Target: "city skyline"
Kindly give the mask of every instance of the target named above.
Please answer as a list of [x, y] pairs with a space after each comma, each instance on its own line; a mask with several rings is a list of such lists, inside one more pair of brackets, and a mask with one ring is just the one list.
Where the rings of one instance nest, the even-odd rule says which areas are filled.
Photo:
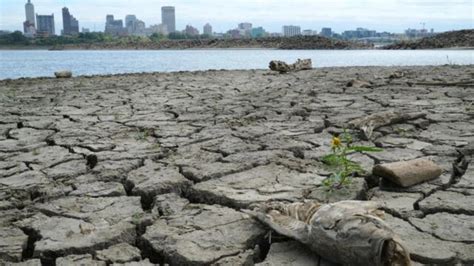
[[[171, 5], [176, 7], [176, 30], [183, 30], [188, 24], [200, 29], [208, 22], [212, 25], [215, 32], [224, 32], [235, 27], [237, 23], [244, 21], [252, 22], [256, 26], [261, 26], [271, 32], [281, 32], [282, 25], [299, 25], [302, 30], [309, 29], [315, 29], [319, 30], [324, 27], [331, 27], [334, 31], [339, 32], [359, 26], [373, 29], [379, 31], [402, 32], [407, 28], [421, 28], [423, 23], [429, 28], [434, 28], [438, 31], [446, 31], [473, 27], [472, 16], [473, 7], [470, 0], [458, 0], [449, 2], [418, 0], [413, 1], [399, 0], [387, 0], [382, 6], [374, 0], [366, 0], [351, 4], [349, 0], [341, 0], [334, 3], [328, 0], [318, 0], [312, 1], [304, 0], [286, 1], [264, 0], [251, 1], [245, 0], [238, 0], [231, 3], [222, 3], [211, 0], [203, 0], [198, 4], [183, 0], [167, 1], [152, 1], [138, 0], [133, 2], [133, 6], [127, 1], [116, 1], [104, 0], [99, 2], [71, 0], [67, 1], [34, 0], [36, 14], [56, 14], [59, 18], [64, 4], [74, 12], [75, 16], [81, 23], [81, 27], [89, 28], [93, 31], [104, 31], [104, 19], [107, 14], [113, 14], [118, 18], [122, 19], [129, 14], [135, 14], [148, 25], [161, 23], [161, 6]], [[24, 2], [9, 0], [0, 0], [2, 4], [0, 26], [1, 30], [22, 30], [22, 24], [24, 20]], [[55, 21], [57, 28], [63, 28], [61, 19]], [[95, 6], [94, 10], [90, 11], [90, 5]], [[397, 7], [405, 12], [396, 12]]]

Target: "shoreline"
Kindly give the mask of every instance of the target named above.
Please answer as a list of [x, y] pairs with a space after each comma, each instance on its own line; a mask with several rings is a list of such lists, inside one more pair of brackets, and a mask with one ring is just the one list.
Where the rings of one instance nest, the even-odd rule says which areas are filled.
[[[146, 76], [149, 75], [172, 74], [200, 74], [210, 72], [266, 72], [273, 73], [267, 68], [253, 69], [216, 69], [194, 70], [172, 71], [162, 71], [140, 72], [115, 73], [109, 74], [76, 75], [75, 76], [73, 72], [73, 77], [69, 79], [80, 78], [90, 79], [97, 78], [124, 77]], [[358, 68], [356, 69], [377, 68], [388, 69], [392, 68], [405, 69], [415, 69], [429, 67], [443, 67], [447, 66], [458, 67], [473, 67], [474, 64], [444, 64], [442, 65], [421, 65], [399, 66], [379, 66], [375, 65], [369, 66], [343, 66], [321, 67], [313, 67], [312, 71], [313, 70], [325, 71], [329, 70], [340, 69], [351, 69]], [[50, 76], [24, 77], [0, 79], [0, 83], [5, 81], [10, 82], [10, 81], [27, 80], [57, 80], [53, 72]]]
[[359, 50], [369, 50], [397, 51], [426, 51], [435, 50], [433, 51], [441, 50], [474, 50], [474, 47], [458, 47], [438, 48], [416, 49], [384, 49], [380, 47], [378, 48], [359, 48], [337, 49], [284, 49], [278, 48], [244, 47], [240, 47], [216, 48], [212, 47], [204, 48], [162, 48], [158, 49], [142, 48], [136, 48], [132, 47], [128, 48], [85, 48], [87, 47], [77, 48], [79, 47], [59, 49], [57, 50], [50, 46], [0, 46], [0, 51], [25, 51], [34, 50], [58, 52], [63, 51], [180, 51], [223, 50], [272, 50], [291, 51], [306, 50], [323, 51], [327, 50], [336, 51]]

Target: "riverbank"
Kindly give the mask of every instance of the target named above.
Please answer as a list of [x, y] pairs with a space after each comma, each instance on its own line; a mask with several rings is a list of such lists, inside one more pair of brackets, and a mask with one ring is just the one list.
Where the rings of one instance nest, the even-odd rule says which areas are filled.
[[[319, 257], [298, 244], [274, 235], [280, 243], [268, 240], [268, 229], [239, 211], [256, 203], [272, 200], [293, 201], [312, 199], [331, 202], [346, 199], [374, 200], [385, 203], [385, 220], [405, 242], [414, 261], [427, 264], [474, 264], [473, 206], [474, 172], [470, 157], [474, 154], [474, 98], [473, 65], [462, 66], [322, 68], [283, 75], [264, 70], [209, 71], [92, 76], [67, 79], [42, 78], [0, 81], [0, 238], [5, 244], [0, 246], [0, 260], [9, 261], [29, 260], [31, 264], [56, 262], [68, 264], [79, 261], [85, 264], [122, 261], [164, 262], [174, 265], [208, 264], [235, 265], [258, 262], [283, 265], [288, 261], [317, 261]], [[354, 179], [349, 189], [329, 194], [322, 190], [322, 181], [329, 173], [321, 158], [329, 152], [332, 135], [341, 132], [353, 119], [390, 110], [425, 113], [425, 117], [375, 129], [372, 141], [359, 140], [355, 131], [356, 143], [383, 147], [384, 152], [356, 155], [352, 159], [361, 163], [367, 174]], [[443, 170], [441, 178], [408, 188], [400, 188], [372, 176], [370, 172], [375, 163], [423, 158], [434, 160]]]
[[[360, 43], [327, 38], [319, 36], [298, 36], [294, 37], [281, 37], [242, 39], [197, 39], [175, 40], [168, 40], [152, 41], [119, 39], [111, 42], [79, 43], [73, 44], [60, 44], [37, 46], [33, 44], [29, 45], [21, 45], [17, 47], [26, 47], [56, 50], [173, 50], [196, 49], [221, 49], [230, 48], [234, 49], [249, 48], [272, 49], [292, 50], [313, 49], [369, 49], [374, 48], [370, 45]], [[0, 49], [7, 49], [16, 48], [17, 46], [10, 46], [0, 46]]]
[[391, 49], [395, 50], [404, 49], [472, 49], [474, 46], [474, 30], [462, 30], [458, 31], [445, 32], [431, 37], [422, 38], [421, 40], [413, 41], [404, 41], [390, 45], [382, 47], [382, 49]]

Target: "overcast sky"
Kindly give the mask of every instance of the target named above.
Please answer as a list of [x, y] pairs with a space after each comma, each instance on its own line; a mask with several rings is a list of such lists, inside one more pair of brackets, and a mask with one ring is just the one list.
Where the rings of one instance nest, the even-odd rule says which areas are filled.
[[[281, 32], [281, 25], [299, 25], [304, 29], [312, 29], [320, 31], [321, 27], [332, 27], [336, 32], [363, 27], [381, 31], [402, 32], [407, 28], [422, 28], [422, 23], [426, 23], [426, 28], [433, 28], [437, 31], [445, 31], [459, 29], [473, 28], [474, 0], [31, 0], [35, 7], [35, 12], [39, 14], [55, 14], [56, 30], [57, 35], [62, 28], [61, 8], [66, 5], [72, 14], [79, 20], [80, 26], [99, 31], [104, 31], [106, 14], [114, 14], [116, 18], [124, 19], [126, 14], [134, 14], [148, 25], [161, 23], [161, 6], [172, 5], [176, 7], [177, 29], [182, 29], [188, 24], [195, 26], [201, 31], [204, 24], [210, 22], [216, 32], [222, 32], [235, 27], [240, 22], [251, 22], [255, 26], [262, 26], [267, 30], [273, 32]], [[25, 19], [24, 5], [27, 0], [0, 0], [0, 30], [22, 30], [22, 24]]]

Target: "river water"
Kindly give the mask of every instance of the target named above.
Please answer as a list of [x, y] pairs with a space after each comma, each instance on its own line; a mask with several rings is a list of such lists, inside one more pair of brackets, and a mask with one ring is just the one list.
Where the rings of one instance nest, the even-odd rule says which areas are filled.
[[60, 70], [72, 70], [75, 75], [114, 74], [123, 73], [186, 71], [216, 69], [266, 69], [270, 60], [281, 60], [292, 62], [299, 58], [312, 58], [314, 67], [367, 66], [408, 66], [419, 65], [474, 64], [474, 50], [281, 50], [259, 49], [224, 49], [220, 50], [129, 50], [83, 51], [11, 50], [0, 50], [0, 79], [12, 78], [53, 76], [54, 72]]

